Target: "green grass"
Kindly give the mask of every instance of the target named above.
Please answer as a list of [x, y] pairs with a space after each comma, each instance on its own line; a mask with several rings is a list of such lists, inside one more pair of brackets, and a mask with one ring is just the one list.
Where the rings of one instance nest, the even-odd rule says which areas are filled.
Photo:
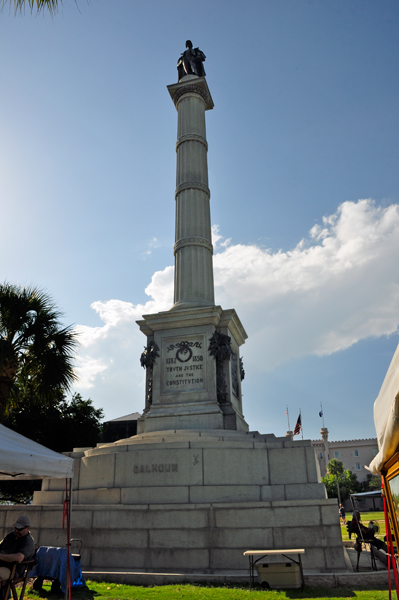
[[[146, 587], [88, 581], [87, 589], [73, 590], [72, 595], [72, 600], [201, 600], [275, 600], [300, 599], [325, 600], [339, 598], [366, 600], [388, 600], [388, 593], [387, 589], [355, 590], [348, 588], [307, 588], [303, 590], [267, 591], [262, 590], [258, 587], [251, 591], [246, 587], [224, 587], [192, 585], [187, 584]], [[39, 593], [29, 589], [25, 595], [28, 600], [59, 600], [64, 597], [58, 594], [54, 594], [49, 591], [50, 586], [45, 585], [43, 591]]]
[[[384, 512], [361, 512], [361, 523], [367, 527], [370, 520], [376, 521], [379, 526], [379, 532], [377, 535], [378, 538], [383, 539], [386, 533]], [[343, 541], [349, 541], [349, 536], [345, 525], [341, 525], [341, 529], [342, 537]], [[351, 513], [347, 513], [346, 517], [347, 521], [352, 519]], [[352, 535], [352, 540], [355, 541], [355, 536]]]

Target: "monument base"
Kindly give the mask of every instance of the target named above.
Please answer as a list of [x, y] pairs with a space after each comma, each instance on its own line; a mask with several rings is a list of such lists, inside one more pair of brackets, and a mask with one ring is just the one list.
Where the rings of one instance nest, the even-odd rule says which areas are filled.
[[[73, 500], [73, 536], [85, 540], [82, 561], [84, 569], [117, 569], [191, 573], [215, 573], [231, 569], [244, 570], [248, 567], [244, 551], [250, 549], [305, 547], [305, 568], [323, 572], [345, 570], [346, 566], [337, 510], [336, 501], [327, 499], [324, 485], [320, 481], [318, 466], [310, 441], [293, 441], [255, 432], [243, 433], [235, 431], [182, 431], [176, 430], [145, 434], [92, 449], [70, 453], [76, 460]], [[36, 492], [30, 514], [53, 505], [54, 511], [60, 512], [64, 495], [62, 482], [53, 479], [43, 482], [42, 492]], [[38, 540], [41, 545], [59, 544], [59, 535], [46, 511], [46, 518], [35, 522], [33, 528], [40, 527]]]
[[[146, 315], [138, 323], [142, 332], [147, 336], [147, 347], [142, 356], [142, 362], [146, 367], [146, 406], [142, 417], [138, 422], [137, 433], [144, 433], [175, 429], [224, 430], [249, 431], [242, 412], [241, 381], [242, 364], [238, 353], [247, 336], [234, 309], [224, 310], [219, 306], [208, 306], [200, 308], [188, 308]], [[217, 355], [224, 352], [222, 361]]]

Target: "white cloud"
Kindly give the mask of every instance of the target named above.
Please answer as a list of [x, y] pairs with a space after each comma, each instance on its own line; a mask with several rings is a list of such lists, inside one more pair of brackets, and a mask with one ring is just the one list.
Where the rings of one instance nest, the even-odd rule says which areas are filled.
[[221, 246], [225, 248], [230, 245], [231, 241], [231, 237], [227, 239], [222, 242], [219, 241], [224, 239], [223, 238], [219, 230], [219, 225], [215, 224], [211, 226], [211, 234], [213, 247], [215, 252], [219, 250], [219, 246]]
[[[225, 308], [235, 308], [249, 336], [245, 357], [259, 371], [268, 370], [292, 358], [307, 355], [325, 355], [347, 348], [362, 339], [386, 335], [397, 331], [399, 323], [399, 270], [396, 265], [399, 252], [399, 206], [378, 207], [370, 200], [342, 203], [335, 214], [324, 217], [322, 227], [317, 225], [310, 230], [308, 239], [301, 240], [293, 250], [273, 252], [254, 245], [249, 246], [220, 243], [222, 238], [216, 225], [213, 229], [213, 240], [216, 247], [214, 266], [216, 301]], [[127, 412], [142, 409], [145, 396], [137, 397], [137, 388], [143, 389], [143, 374], [139, 365], [139, 355], [146, 340], [134, 322], [145, 314], [169, 309], [173, 302], [173, 267], [167, 267], [164, 271], [156, 272], [145, 291], [150, 298], [147, 303], [140, 305], [114, 300], [93, 303], [92, 307], [105, 323], [101, 328], [82, 327], [83, 352], [82, 367], [86, 384], [95, 387], [96, 399], [112, 392], [112, 385], [119, 399], [127, 394], [130, 403]], [[119, 414], [123, 412], [119, 403]]]
[[356, 202], [346, 202], [340, 206], [336, 214], [323, 219], [324, 229], [316, 230], [312, 227], [309, 240], [303, 240], [291, 251], [273, 253], [255, 246], [232, 246], [214, 257], [215, 280], [218, 303], [238, 307], [240, 316], [253, 341], [246, 352], [262, 353], [264, 365], [271, 368], [295, 356], [310, 354], [323, 355], [344, 349], [364, 338], [391, 334], [398, 329], [399, 273], [397, 267], [397, 257], [399, 253], [399, 206], [393, 205], [385, 209], [378, 207], [369, 199]]
[[161, 245], [157, 238], [155, 237], [153, 237], [147, 244], [147, 250], [142, 253], [142, 258], [146, 258], [148, 256], [152, 254], [152, 252], [155, 248], [159, 248]]

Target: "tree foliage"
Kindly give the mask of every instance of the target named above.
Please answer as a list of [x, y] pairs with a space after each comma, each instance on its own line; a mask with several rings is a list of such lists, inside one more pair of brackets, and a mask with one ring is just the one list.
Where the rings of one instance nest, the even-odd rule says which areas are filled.
[[61, 314], [48, 294], [37, 288], [16, 286], [6, 283], [0, 285], [0, 422], [3, 422], [5, 412], [10, 405], [19, 405], [21, 397], [37, 399], [38, 403], [47, 404], [52, 401], [55, 393], [69, 389], [76, 377], [73, 367], [74, 352], [78, 343], [76, 333], [72, 327], [63, 327], [60, 322]]
[[20, 405], [10, 409], [4, 422], [5, 426], [57, 452], [67, 452], [76, 447], [93, 447], [98, 443], [101, 437], [102, 428], [101, 421], [103, 417], [103, 409], [95, 409], [91, 399], [84, 400], [80, 394], [74, 394], [69, 402], [61, 391], [54, 398], [53, 403], [47, 406], [40, 404], [34, 399], [25, 399]]
[[336, 477], [342, 475], [344, 472], [344, 467], [343, 462], [336, 459], [332, 459], [328, 464], [326, 468], [327, 473]]
[[380, 476], [376, 476], [369, 473], [367, 476], [367, 480], [363, 483], [363, 487], [364, 491], [368, 491], [379, 490], [381, 489], [381, 478]]
[[[27, 5], [32, 13], [35, 7], [38, 14], [45, 9], [52, 15], [58, 11], [58, 0], [13, 0], [13, 2], [10, 0], [1, 0], [2, 7], [6, 6], [5, 5], [13, 3], [14, 7], [15, 13], [20, 12], [22, 13], [25, 9]], [[62, 0], [59, 1], [62, 3]]]
[[342, 462], [336, 459], [332, 459], [326, 468], [327, 472], [326, 476], [322, 480], [326, 487], [327, 493], [329, 498], [338, 498], [337, 479], [339, 484], [340, 496], [342, 501], [347, 499], [351, 493], [355, 493], [361, 491], [361, 485], [357, 480], [357, 476], [349, 470], [345, 470]]
[[[94, 407], [91, 399], [84, 400], [80, 394], [74, 394], [69, 402], [61, 391], [54, 395], [53, 401], [50, 405], [46, 406], [37, 402], [34, 398], [24, 398], [19, 405], [10, 408], [4, 423], [9, 428], [57, 452], [67, 452], [76, 447], [93, 447], [101, 440], [103, 411]], [[0, 502], [29, 503], [32, 498], [33, 492], [41, 489], [41, 480], [28, 481], [23, 480], [19, 481], [0, 481]]]

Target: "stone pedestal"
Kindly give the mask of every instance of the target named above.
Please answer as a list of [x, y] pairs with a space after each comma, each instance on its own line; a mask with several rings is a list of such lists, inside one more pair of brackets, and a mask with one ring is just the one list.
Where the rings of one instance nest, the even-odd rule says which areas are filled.
[[[255, 432], [175, 430], [134, 436], [129, 439], [72, 454], [75, 458], [75, 476], [73, 488], [73, 536], [84, 540], [82, 563], [85, 569], [120, 569], [134, 571], [188, 573], [221, 573], [235, 569], [245, 574], [248, 567], [243, 551], [250, 549], [305, 547], [304, 567], [315, 572], [341, 571], [346, 569], [336, 501], [327, 499], [310, 441], [293, 441]], [[31, 511], [40, 510], [43, 505], [59, 505], [59, 523], [64, 492], [62, 480], [44, 481], [43, 491], [35, 493]], [[60, 544], [51, 510], [36, 524], [39, 543], [46, 545]]]
[[[142, 321], [138, 321], [141, 330], [147, 337], [147, 348], [153, 349], [155, 356], [152, 364], [147, 366], [147, 379], [146, 406], [142, 417], [138, 422], [138, 433], [176, 429], [227, 429], [247, 431], [248, 427], [242, 413], [239, 348], [247, 336], [234, 310], [223, 311], [219, 305], [210, 307], [183, 309], [149, 315], [145, 315]], [[209, 349], [215, 339], [215, 333], [229, 340], [229, 356], [221, 362], [211, 354]]]

